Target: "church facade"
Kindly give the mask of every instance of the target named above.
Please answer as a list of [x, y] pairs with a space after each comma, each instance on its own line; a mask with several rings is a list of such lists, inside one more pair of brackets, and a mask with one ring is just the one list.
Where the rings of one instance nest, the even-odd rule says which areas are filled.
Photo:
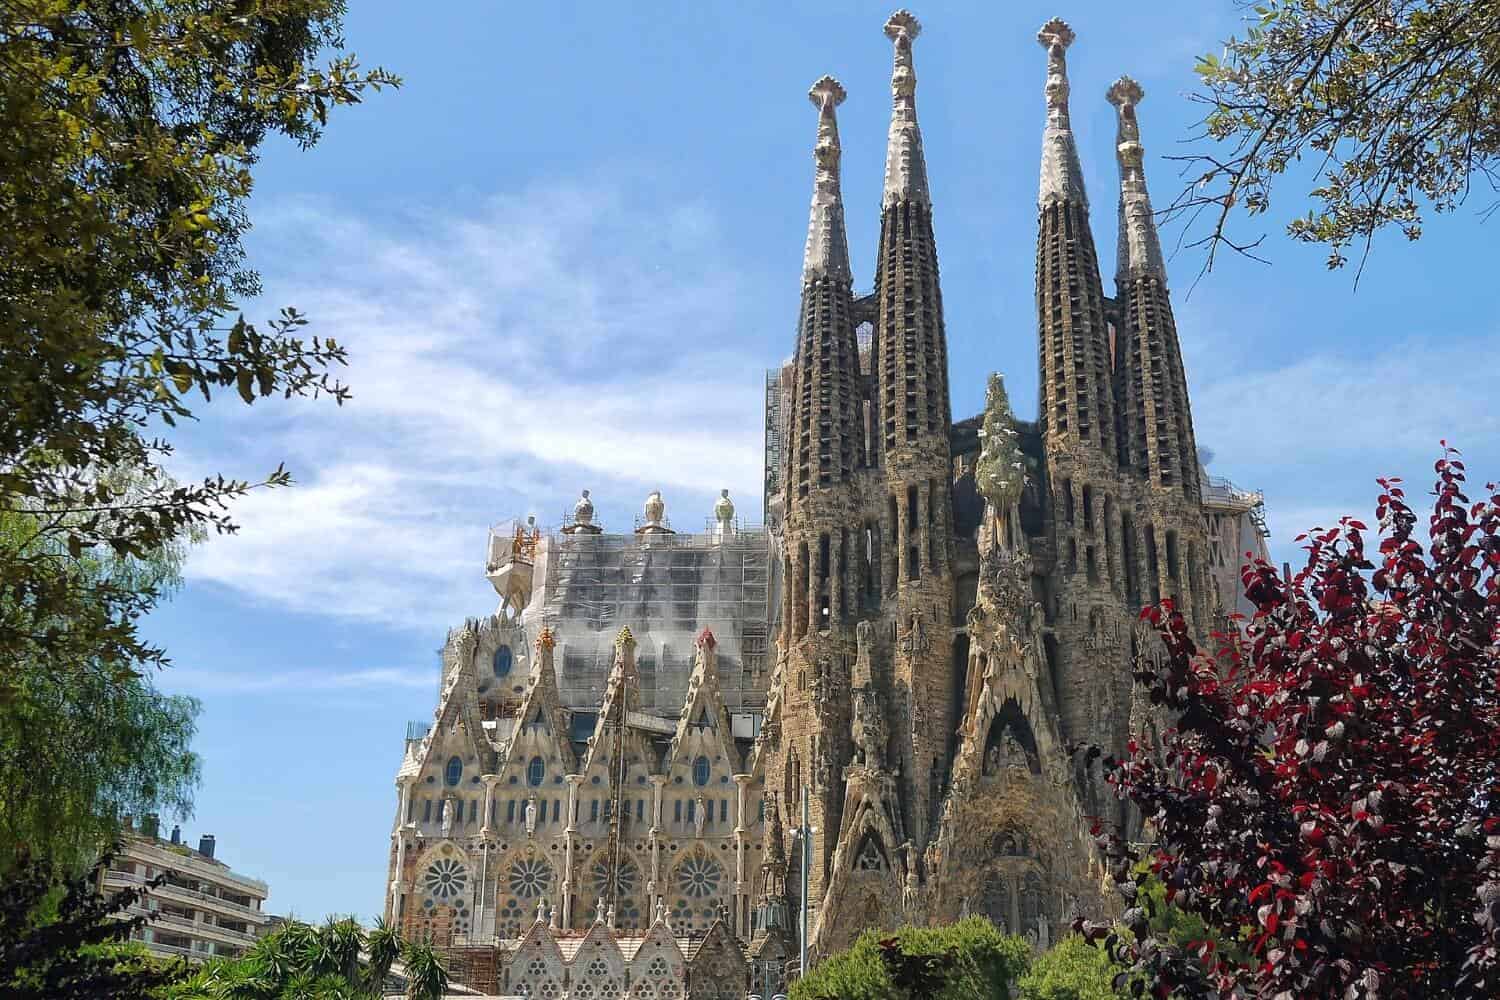
[[1208, 477], [1198, 462], [1187, 383], [1145, 178], [1136, 112], [1142, 88], [1123, 77], [1105, 95], [1117, 110], [1120, 232], [1113, 296], [1104, 293], [1069, 111], [1068, 24], [1049, 20], [1038, 35], [1047, 57], [1036, 276], [1041, 409], [1034, 422], [1016, 419], [995, 376], [982, 415], [953, 422], [933, 209], [916, 109], [915, 17], [899, 10], [884, 25], [893, 50], [892, 109], [873, 293], [855, 295], [840, 189], [839, 82], [825, 76], [809, 92], [817, 113], [812, 201], [794, 359], [767, 378], [765, 526], [742, 524], [726, 491], [699, 532], [674, 529], [656, 492], [630, 530], [605, 531], [587, 492], [556, 527], [514, 522], [492, 530], [486, 570], [501, 600], [497, 612], [449, 632], [433, 723], [410, 727], [398, 776], [386, 916], [408, 936], [431, 939], [451, 954], [457, 979], [485, 991], [549, 997], [726, 997], [775, 992], [795, 967], [802, 910], [814, 957], [845, 947], [860, 931], [983, 915], [1044, 947], [1077, 915], [1107, 908], [1084, 817], [1132, 821], [1091, 769], [1066, 751], [1079, 742], [1117, 748], [1161, 723], [1132, 693], [1132, 664], [1156, 653], [1156, 638], [1137, 623], [1142, 606], [1170, 598], [1201, 638], [1237, 609], [1239, 557], [1264, 550], [1260, 497]]

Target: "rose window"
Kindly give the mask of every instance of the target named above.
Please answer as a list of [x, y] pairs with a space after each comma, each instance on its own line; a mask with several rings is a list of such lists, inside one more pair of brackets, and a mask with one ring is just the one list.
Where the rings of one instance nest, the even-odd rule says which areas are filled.
[[427, 870], [423, 878], [423, 887], [429, 895], [441, 900], [448, 900], [456, 898], [464, 891], [467, 880], [467, 872], [462, 862], [452, 859], [445, 858], [434, 861]]
[[610, 868], [607, 859], [600, 859], [591, 867], [591, 887], [595, 895], [608, 898], [612, 895], [627, 896], [633, 893], [639, 882], [639, 870], [633, 861], [624, 857], [620, 862], [613, 886], [615, 892], [611, 892]]
[[500, 909], [498, 916], [498, 923], [499, 937], [513, 939], [521, 936], [521, 931], [523, 915], [520, 905], [515, 898], [508, 898]]
[[690, 898], [702, 898], [715, 894], [719, 889], [723, 876], [723, 869], [716, 860], [704, 857], [695, 857], [687, 859], [678, 870], [678, 881], [680, 891]]
[[543, 858], [521, 858], [512, 865], [509, 877], [510, 892], [524, 899], [534, 899], [549, 892], [553, 877], [552, 866]]

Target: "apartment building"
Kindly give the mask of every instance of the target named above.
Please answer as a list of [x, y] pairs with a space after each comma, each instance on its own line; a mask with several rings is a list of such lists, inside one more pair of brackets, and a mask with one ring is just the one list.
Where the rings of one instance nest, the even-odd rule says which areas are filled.
[[132, 936], [144, 942], [152, 952], [167, 957], [184, 957], [197, 962], [213, 956], [238, 957], [264, 934], [273, 917], [262, 909], [269, 890], [265, 882], [237, 873], [215, 858], [215, 837], [209, 833], [201, 836], [196, 850], [183, 843], [179, 827], [174, 827], [168, 839], [158, 836], [155, 822], [148, 817], [138, 830], [126, 830], [121, 853], [112, 861], [102, 881], [105, 893], [163, 878], [129, 914], [154, 914], [154, 918]]

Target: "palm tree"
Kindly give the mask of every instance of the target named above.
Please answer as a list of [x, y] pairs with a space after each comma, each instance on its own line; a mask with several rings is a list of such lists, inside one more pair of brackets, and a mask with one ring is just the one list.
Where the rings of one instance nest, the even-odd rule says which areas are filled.
[[402, 956], [406, 972], [407, 983], [406, 1000], [440, 1000], [447, 991], [449, 978], [438, 954], [427, 943], [407, 943]]
[[366, 972], [366, 988], [372, 996], [379, 996], [385, 980], [393, 964], [400, 955], [402, 947], [402, 941], [397, 931], [386, 922], [384, 918], [380, 918], [366, 937], [368, 960]]

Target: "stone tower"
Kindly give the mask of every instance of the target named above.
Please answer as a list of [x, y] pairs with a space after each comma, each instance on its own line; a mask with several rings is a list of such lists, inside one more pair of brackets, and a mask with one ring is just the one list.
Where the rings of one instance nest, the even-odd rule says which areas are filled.
[[[907, 831], [919, 848], [927, 840], [947, 768], [948, 735], [953, 729], [953, 675], [951, 625], [954, 615], [950, 448], [951, 420], [946, 339], [927, 173], [915, 103], [916, 77], [911, 50], [921, 24], [903, 9], [892, 15], [883, 28], [893, 44], [892, 111], [885, 168], [879, 248], [875, 272], [875, 421], [881, 476], [880, 496], [872, 498], [888, 546], [882, 558], [881, 632], [894, 639], [888, 685], [894, 768], [904, 779], [901, 809]], [[871, 664], [876, 685], [887, 686], [879, 660]]]
[[1119, 401], [1119, 464], [1138, 479], [1148, 517], [1142, 527], [1147, 542], [1132, 549], [1146, 552], [1145, 566], [1138, 566], [1134, 554], [1125, 568], [1126, 600], [1134, 607], [1170, 596], [1198, 632], [1206, 632], [1213, 614], [1203, 559], [1207, 544], [1201, 517], [1201, 484], [1185, 371], [1167, 287], [1166, 271], [1146, 185], [1136, 108], [1145, 94], [1138, 83], [1123, 76], [1109, 90], [1106, 97], [1118, 112], [1117, 153], [1120, 175], [1119, 236], [1116, 281], [1116, 394]]
[[[1114, 521], [1128, 494], [1118, 475], [1114, 391], [1109, 327], [1078, 153], [1070, 123], [1066, 52], [1076, 36], [1067, 23], [1055, 18], [1042, 26], [1037, 38], [1047, 52], [1046, 109], [1040, 187], [1036, 278], [1040, 369], [1040, 416], [1044, 462], [1046, 545], [1042, 563], [1052, 563], [1045, 590], [1053, 629], [1053, 664], [1063, 731], [1068, 738], [1121, 747], [1126, 737], [1124, 707], [1129, 704], [1131, 677], [1121, 649], [1087, 649], [1082, 640], [1092, 633], [1124, 625], [1123, 593], [1113, 582], [1119, 571], [1111, 552], [1115, 537]], [[1105, 807], [1103, 792], [1090, 781], [1086, 797], [1092, 812]]]
[[[784, 554], [780, 676], [766, 722], [781, 736], [771, 743], [766, 765], [766, 787], [781, 791], [779, 802], [791, 822], [800, 817], [804, 788], [809, 796], [811, 822], [821, 830], [837, 829], [841, 799], [827, 762], [847, 758], [849, 701], [833, 694], [848, 687], [843, 679], [854, 645], [856, 602], [853, 546], [864, 523], [860, 474], [865, 464], [861, 378], [853, 315], [852, 284], [840, 190], [840, 148], [835, 109], [846, 96], [837, 80], [824, 76], [808, 92], [818, 112], [814, 187], [804, 261], [785, 482]], [[830, 837], [815, 838], [809, 887], [814, 899], [820, 896], [832, 846]]]

